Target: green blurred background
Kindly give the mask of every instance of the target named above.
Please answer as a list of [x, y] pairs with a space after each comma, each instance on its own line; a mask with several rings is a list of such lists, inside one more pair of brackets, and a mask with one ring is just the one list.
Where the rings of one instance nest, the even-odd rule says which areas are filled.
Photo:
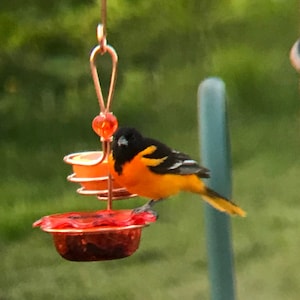
[[[196, 96], [199, 83], [208, 76], [221, 76], [226, 83], [228, 95], [228, 109], [232, 144], [234, 200], [249, 212], [246, 219], [234, 218], [232, 222], [238, 299], [298, 299], [300, 291], [299, 251], [300, 241], [299, 226], [300, 222], [299, 179], [300, 175], [299, 146], [299, 103], [298, 76], [289, 63], [289, 51], [299, 34], [299, 0], [179, 0], [175, 1], [147, 0], [108, 0], [108, 41], [117, 50], [119, 57], [119, 69], [113, 107], [121, 125], [133, 125], [148, 135], [158, 138], [176, 148], [199, 158], [196, 107]], [[73, 263], [61, 259], [56, 252], [49, 235], [31, 227], [34, 221], [44, 215], [73, 210], [105, 208], [95, 198], [76, 195], [76, 185], [66, 182], [66, 176], [71, 173], [71, 168], [62, 162], [63, 155], [74, 152], [100, 149], [99, 141], [91, 128], [91, 121], [99, 111], [89, 68], [89, 53], [96, 44], [96, 26], [100, 20], [100, 0], [28, 1], [2, 0], [0, 6], [0, 137], [1, 175], [0, 228], [0, 256], [1, 260], [0, 299], [131, 299], [209, 299], [209, 283], [207, 277], [207, 259], [203, 226], [203, 204], [196, 195], [182, 194], [157, 205], [160, 221], [144, 230], [140, 250], [128, 259], [91, 263]], [[100, 62], [100, 77], [106, 92], [111, 67], [108, 57], [104, 56]], [[115, 208], [135, 207], [144, 203], [144, 198], [114, 203]]]

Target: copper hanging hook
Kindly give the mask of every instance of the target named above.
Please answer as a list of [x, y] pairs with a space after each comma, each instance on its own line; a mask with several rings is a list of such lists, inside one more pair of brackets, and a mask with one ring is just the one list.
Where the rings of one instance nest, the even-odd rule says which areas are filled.
[[[74, 153], [64, 157], [64, 161], [77, 167], [84, 168], [83, 176], [77, 176], [77, 170], [79, 175], [81, 169], [73, 169], [74, 173], [67, 177], [69, 181], [80, 183], [83, 186], [77, 190], [78, 193], [86, 195], [96, 195], [101, 200], [107, 200], [107, 210], [112, 210], [112, 200], [117, 199], [122, 199], [137, 196], [129, 193], [124, 187], [117, 186], [119, 188], [114, 188], [112, 175], [110, 174], [108, 162], [111, 151], [111, 143], [113, 135], [118, 126], [118, 122], [116, 117], [110, 111], [116, 81], [118, 57], [114, 48], [107, 44], [106, 35], [106, 1], [102, 0], [102, 4], [104, 3], [102, 10], [102, 20], [104, 24], [97, 25], [97, 35], [98, 45], [93, 48], [90, 55], [90, 62], [91, 72], [100, 108], [100, 113], [92, 120], [92, 128], [99, 137], [102, 143], [102, 151], [94, 151], [96, 155], [91, 156], [87, 156], [88, 152], [78, 153]], [[107, 96], [106, 103], [103, 95], [96, 65], [96, 61], [97, 55], [104, 55], [107, 51], [110, 56], [112, 63], [112, 68], [109, 88]], [[103, 190], [102, 187], [98, 189], [99, 185], [93, 184], [107, 180], [107, 190]], [[101, 163], [101, 173], [98, 172]], [[103, 174], [103, 168], [108, 172]], [[85, 167], [88, 167], [88, 173], [84, 173], [87, 172]], [[92, 185], [86, 186], [87, 183]], [[97, 176], [94, 175], [96, 171]]]
[[[116, 81], [117, 69], [118, 57], [116, 52], [114, 48], [107, 44], [103, 29], [103, 25], [99, 24], [97, 28], [97, 36], [99, 44], [92, 51], [90, 57], [90, 64], [92, 76], [94, 82], [96, 93], [98, 100], [100, 108], [100, 112], [104, 113], [109, 112], [113, 96]], [[103, 96], [96, 65], [96, 58], [98, 54], [104, 55], [107, 51], [111, 57], [112, 63], [112, 69], [109, 89], [107, 99], [106, 106]]]
[[[116, 52], [114, 48], [107, 44], [106, 33], [106, 0], [102, 0], [101, 11], [101, 16], [102, 24], [97, 25], [97, 36], [98, 44], [92, 51], [90, 55], [90, 64], [92, 76], [100, 109], [99, 116], [96, 117], [93, 122], [93, 128], [96, 132], [101, 138], [103, 154], [98, 161], [101, 162], [108, 158], [111, 150], [110, 147], [111, 138], [110, 133], [107, 137], [103, 132], [104, 121], [108, 125], [112, 119], [112, 115], [110, 111], [116, 81], [117, 69], [118, 57]], [[109, 88], [106, 101], [106, 106], [104, 100], [96, 64], [96, 58], [98, 54], [103, 55], [107, 52], [110, 55], [112, 63], [112, 68]], [[112, 191], [113, 187], [111, 174], [109, 172], [108, 177], [108, 190], [107, 209], [111, 211], [112, 205]], [[117, 119], [114, 117], [113, 123], [117, 126]], [[96, 130], [95, 130], [94, 126], [95, 124]], [[96, 122], [94, 122], [96, 118]]]
[[[102, 30], [102, 34], [106, 41], [107, 30], [106, 29], [107, 25], [106, 27], [107, 21], [107, 5], [106, 0], [101, 0], [101, 15], [102, 27], [103, 25]], [[99, 41], [99, 36], [97, 32], [98, 39]], [[100, 40], [99, 43], [100, 44], [101, 44]]]
[[[116, 52], [112, 46], [107, 45], [106, 38], [103, 33], [103, 26], [98, 24], [97, 31], [97, 36], [99, 44], [92, 51], [90, 57], [90, 64], [92, 76], [94, 82], [96, 93], [98, 99], [100, 110], [100, 114], [105, 114], [110, 112], [110, 110], [116, 81], [118, 57]], [[104, 55], [107, 51], [110, 54], [112, 62], [112, 69], [110, 82], [106, 105], [104, 100], [99, 78], [95, 61], [98, 54]], [[107, 159], [110, 152], [110, 141], [106, 140], [102, 140], [102, 148], [103, 154], [101, 158], [99, 158], [99, 162], [103, 162], [106, 158]], [[112, 179], [109, 173], [108, 184], [108, 194], [107, 209], [111, 211], [112, 205]]]

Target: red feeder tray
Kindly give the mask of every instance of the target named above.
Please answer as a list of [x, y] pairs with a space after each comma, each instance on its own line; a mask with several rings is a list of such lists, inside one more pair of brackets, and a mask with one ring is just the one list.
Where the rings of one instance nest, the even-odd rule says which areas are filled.
[[142, 228], [156, 221], [156, 216], [150, 212], [145, 212], [136, 214], [131, 210], [102, 210], [93, 212], [74, 212], [44, 216], [33, 224], [34, 227], [39, 227], [43, 230], [52, 234], [55, 246], [57, 251], [63, 258], [73, 261], [97, 261], [117, 259], [126, 257], [131, 255], [137, 250], [139, 246]]

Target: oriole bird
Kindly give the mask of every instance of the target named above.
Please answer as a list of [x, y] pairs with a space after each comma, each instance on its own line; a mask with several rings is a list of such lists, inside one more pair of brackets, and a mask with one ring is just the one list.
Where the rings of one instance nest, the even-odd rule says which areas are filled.
[[136, 129], [127, 127], [121, 127], [114, 134], [111, 153], [109, 157], [109, 163], [110, 171], [114, 179], [131, 193], [152, 199], [147, 203], [134, 211], [139, 212], [149, 210], [158, 201], [176, 194], [181, 191], [185, 191], [200, 194], [205, 201], [218, 210], [233, 215], [245, 216], [245, 211], [232, 202], [206, 186], [201, 178], [209, 178], [209, 170], [201, 166], [188, 155], [172, 149], [160, 142], [156, 140], [142, 136]]

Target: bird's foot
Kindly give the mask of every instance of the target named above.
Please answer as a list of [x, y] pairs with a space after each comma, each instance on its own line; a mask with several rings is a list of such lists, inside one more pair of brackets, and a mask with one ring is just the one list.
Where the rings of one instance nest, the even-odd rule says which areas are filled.
[[148, 212], [152, 214], [156, 217], [157, 220], [158, 216], [158, 213], [152, 209], [152, 208], [155, 203], [155, 201], [154, 200], [150, 200], [150, 201], [143, 205], [134, 209], [132, 213], [135, 214], [139, 214], [144, 212]]

